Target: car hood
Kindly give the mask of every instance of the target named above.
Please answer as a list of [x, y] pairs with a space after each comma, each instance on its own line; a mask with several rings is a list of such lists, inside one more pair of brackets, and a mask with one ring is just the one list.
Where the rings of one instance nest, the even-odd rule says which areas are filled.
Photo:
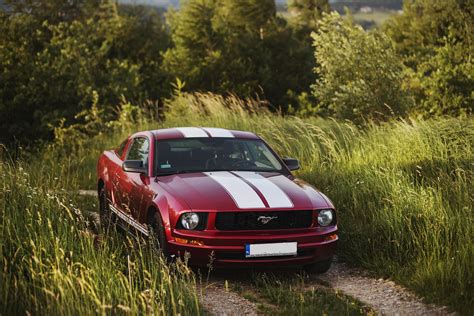
[[302, 210], [332, 207], [331, 202], [321, 193], [311, 186], [301, 180], [288, 177], [278, 173], [272, 173], [243, 171], [235, 172], [219, 171], [217, 172], [205, 172], [181, 174], [160, 177], [159, 182], [170, 194], [186, 203], [189, 209], [196, 211], [203, 210], [216, 210], [220, 211], [246, 209], [295, 209]]

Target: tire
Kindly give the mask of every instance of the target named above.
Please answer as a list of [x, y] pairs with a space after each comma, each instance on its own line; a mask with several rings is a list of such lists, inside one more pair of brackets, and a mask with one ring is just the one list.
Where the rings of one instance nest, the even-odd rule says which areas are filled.
[[159, 252], [163, 254], [166, 259], [169, 259], [169, 254], [168, 247], [165, 230], [162, 221], [161, 217], [157, 211], [150, 215], [149, 222], [150, 240]]
[[318, 262], [305, 266], [306, 271], [311, 274], [321, 274], [325, 273], [330, 269], [332, 262], [332, 257], [328, 259], [323, 261]]
[[106, 231], [110, 228], [110, 225], [114, 222], [112, 216], [109, 206], [109, 201], [108, 203], [107, 195], [105, 189], [105, 187], [103, 187], [99, 189], [99, 207], [100, 223], [102, 228]]

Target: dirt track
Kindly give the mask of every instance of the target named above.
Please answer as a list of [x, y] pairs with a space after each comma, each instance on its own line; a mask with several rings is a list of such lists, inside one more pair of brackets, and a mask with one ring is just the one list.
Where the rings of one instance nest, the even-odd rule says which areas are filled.
[[[322, 284], [326, 284], [332, 288], [356, 299], [370, 307], [378, 313], [384, 315], [456, 315], [455, 313], [451, 313], [444, 307], [426, 304], [418, 297], [403, 287], [396, 284], [392, 281], [370, 277], [366, 271], [349, 267], [343, 263], [334, 262], [331, 268], [326, 274], [311, 276], [306, 283], [308, 289], [312, 287], [319, 288]], [[224, 287], [225, 280], [230, 279], [230, 283], [235, 282], [241, 282], [248, 283], [248, 274], [243, 270], [230, 273], [222, 273], [212, 277], [209, 286], [202, 289], [202, 301], [205, 308], [213, 315], [253, 315], [258, 314], [258, 308], [251, 302]]]
[[334, 263], [330, 270], [326, 274], [315, 277], [320, 280], [326, 281], [331, 287], [351, 296], [368, 305], [381, 314], [386, 315], [446, 315], [450, 312], [445, 308], [423, 303], [421, 299], [403, 287], [394, 283], [393, 281], [370, 277], [366, 271], [349, 267], [343, 263]]

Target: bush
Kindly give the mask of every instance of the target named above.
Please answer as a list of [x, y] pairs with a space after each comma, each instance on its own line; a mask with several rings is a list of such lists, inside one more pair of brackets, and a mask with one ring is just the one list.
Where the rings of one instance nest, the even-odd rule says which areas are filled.
[[343, 18], [336, 13], [325, 14], [317, 32], [313, 34], [316, 61], [320, 64], [314, 69], [319, 78], [313, 86], [313, 93], [320, 103], [311, 112], [325, 114], [341, 119], [347, 119], [359, 122], [365, 119], [384, 119], [395, 116], [403, 115], [410, 106], [410, 100], [402, 89], [403, 75], [403, 66], [395, 51], [389, 38], [379, 31], [366, 32], [359, 26], [353, 25], [351, 21]]
[[[90, 108], [97, 92], [100, 98], [97, 106], [108, 114], [111, 120], [114, 115], [112, 109], [120, 101], [122, 96], [139, 103], [149, 98], [158, 98], [164, 95], [165, 76], [161, 70], [161, 51], [167, 47], [167, 34], [162, 25], [160, 17], [142, 12], [119, 15], [116, 6], [104, 4], [90, 7], [70, 5], [65, 12], [55, 7], [50, 9], [57, 10], [58, 16], [46, 13], [52, 4], [62, 6], [58, 1], [45, 0], [33, 3], [21, 2], [26, 8], [18, 4], [12, 6], [12, 12], [0, 11], [0, 99], [0, 141], [9, 143], [15, 140], [28, 144], [37, 139], [51, 139], [53, 127], [63, 123], [67, 125], [81, 122], [74, 117], [79, 113]], [[96, 0], [84, 0], [77, 3], [92, 2]]]
[[420, 116], [429, 117], [444, 115], [459, 116], [465, 116], [474, 113], [474, 96], [473, 92], [474, 80], [473, 46], [474, 40], [474, 18], [474, 2], [461, 0], [416, 0], [404, 2], [403, 14], [394, 16], [384, 27], [386, 32], [394, 42], [397, 51], [403, 62], [409, 69], [409, 74], [406, 81], [406, 87], [412, 91], [416, 102], [415, 113]]

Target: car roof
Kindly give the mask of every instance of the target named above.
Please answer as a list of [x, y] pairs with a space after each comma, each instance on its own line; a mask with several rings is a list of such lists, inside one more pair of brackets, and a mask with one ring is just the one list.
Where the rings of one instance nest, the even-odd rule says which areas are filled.
[[261, 139], [255, 134], [250, 132], [244, 131], [230, 130], [221, 128], [203, 127], [177, 127], [175, 128], [159, 129], [150, 131], [157, 140], [172, 139], [197, 138], [215, 137], [216, 138], [229, 138], [252, 139]]

